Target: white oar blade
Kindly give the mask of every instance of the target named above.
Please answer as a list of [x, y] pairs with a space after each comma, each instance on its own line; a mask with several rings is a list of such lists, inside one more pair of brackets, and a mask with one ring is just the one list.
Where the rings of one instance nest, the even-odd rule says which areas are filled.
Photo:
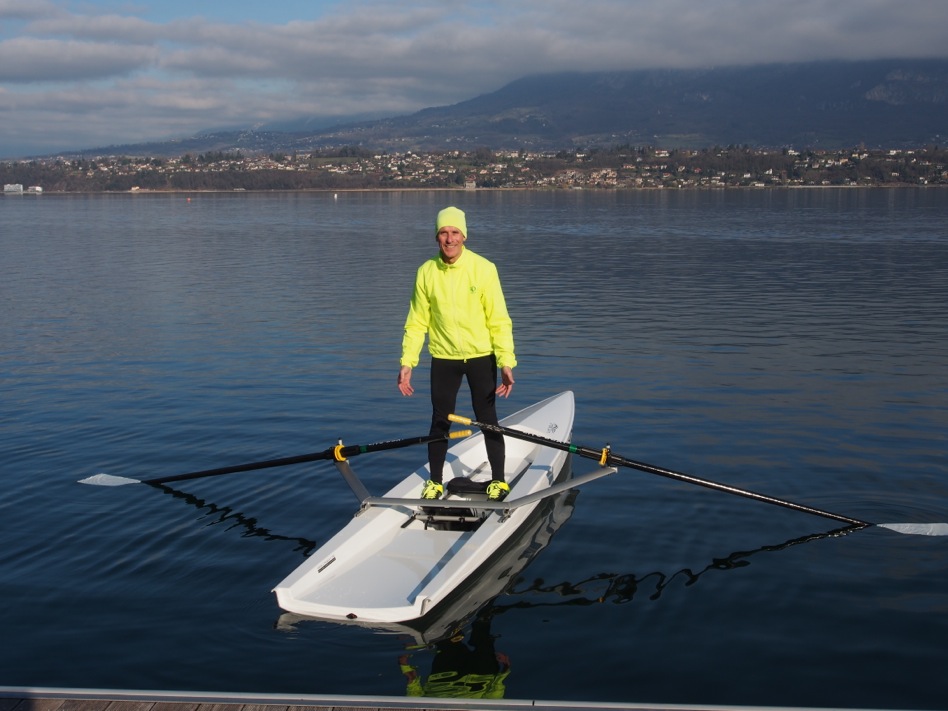
[[121, 486], [129, 484], [141, 483], [139, 480], [130, 478], [111, 475], [103, 473], [100, 473], [78, 481], [79, 483], [102, 486]]
[[911, 535], [948, 536], [948, 523], [890, 523], [886, 524], [876, 524], [877, 526], [891, 530], [899, 533]]

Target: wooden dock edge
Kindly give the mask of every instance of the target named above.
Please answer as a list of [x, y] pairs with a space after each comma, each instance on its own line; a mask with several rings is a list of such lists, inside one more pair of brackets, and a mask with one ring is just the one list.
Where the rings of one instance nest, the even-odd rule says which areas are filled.
[[[0, 711], [382, 711], [402, 709], [414, 711], [448, 711], [456, 709], [495, 711], [531, 709], [535, 711], [799, 711], [843, 711], [839, 709], [750, 706], [655, 704], [512, 699], [487, 700], [455, 698], [280, 694], [257, 694], [253, 693], [96, 689], [0, 686]], [[847, 709], [844, 711], [884, 711], [879, 709]]]

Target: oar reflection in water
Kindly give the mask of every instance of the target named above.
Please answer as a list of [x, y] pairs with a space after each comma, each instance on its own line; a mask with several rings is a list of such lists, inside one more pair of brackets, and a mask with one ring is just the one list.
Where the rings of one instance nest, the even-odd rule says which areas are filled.
[[[550, 585], [540, 578], [521, 588], [520, 581], [511, 586], [504, 596], [513, 599], [541, 595], [552, 595], [565, 599], [546, 602], [521, 600], [495, 606], [491, 612], [495, 614], [513, 609], [566, 606], [584, 606], [609, 602], [620, 604], [631, 602], [636, 594], [645, 592], [647, 583], [655, 588], [649, 594], [649, 600], [657, 600], [674, 581], [681, 580], [684, 586], [691, 586], [697, 583], [701, 577], [712, 571], [726, 571], [750, 566], [749, 557], [762, 552], [776, 552], [790, 547], [823, 539], [844, 536], [859, 530], [862, 526], [852, 525], [826, 532], [822, 532], [792, 539], [780, 544], [763, 546], [752, 550], [734, 552], [722, 558], [713, 558], [711, 562], [697, 572], [690, 568], [685, 568], [671, 574], [655, 571], [644, 575], [607, 573], [596, 574], [574, 583], [566, 581]], [[590, 588], [598, 591], [591, 593]]]
[[284, 541], [295, 543], [294, 550], [302, 552], [303, 558], [307, 556], [317, 547], [317, 542], [305, 538], [288, 536], [273, 533], [268, 529], [258, 525], [256, 518], [249, 517], [240, 512], [234, 511], [231, 507], [214, 504], [194, 495], [177, 490], [165, 484], [153, 484], [154, 487], [175, 498], [180, 499], [202, 511], [206, 511], [209, 517], [216, 515], [216, 519], [211, 521], [211, 525], [228, 523], [230, 528], [240, 527], [244, 531], [241, 535], [245, 537], [259, 537], [269, 541]]

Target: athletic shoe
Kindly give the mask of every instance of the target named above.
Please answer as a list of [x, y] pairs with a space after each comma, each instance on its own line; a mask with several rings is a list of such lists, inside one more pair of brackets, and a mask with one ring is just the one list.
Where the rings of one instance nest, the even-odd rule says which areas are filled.
[[421, 496], [422, 499], [430, 499], [428, 500], [438, 499], [443, 495], [443, 485], [432, 480], [428, 480], [425, 485], [422, 491]]
[[506, 482], [494, 480], [487, 486], [487, 494], [488, 500], [497, 501], [504, 499], [511, 489]]

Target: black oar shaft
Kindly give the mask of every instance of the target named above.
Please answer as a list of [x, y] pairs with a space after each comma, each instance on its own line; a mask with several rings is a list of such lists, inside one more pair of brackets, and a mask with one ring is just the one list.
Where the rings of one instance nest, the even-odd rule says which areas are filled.
[[681, 473], [628, 459], [614, 454], [607, 448], [598, 450], [562, 442], [530, 433], [502, 426], [482, 423], [457, 415], [449, 415], [450, 420], [524, 440], [558, 449], [587, 458], [597, 460], [601, 465], [622, 466], [728, 493], [858, 526], [869, 526], [874, 524], [853, 518], [751, 491]]
[[365, 445], [337, 446], [318, 452], [205, 470], [163, 477], [141, 480], [143, 484], [161, 484], [178, 481], [277, 467], [322, 460], [345, 459], [360, 454], [399, 448], [445, 439], [445, 436], [421, 436], [397, 440], [386, 441]]
[[843, 515], [822, 510], [816, 508], [752, 491], [704, 479], [690, 475], [665, 469], [651, 465], [612, 455], [607, 458], [610, 464], [623, 466], [681, 481], [767, 503], [827, 518], [854, 525], [869, 526], [869, 523]]
[[333, 449], [322, 452], [314, 453], [231, 466], [217, 468], [163, 477], [142, 480], [142, 483], [153, 484], [161, 484], [192, 479], [201, 478], [289, 465], [331, 458]]

